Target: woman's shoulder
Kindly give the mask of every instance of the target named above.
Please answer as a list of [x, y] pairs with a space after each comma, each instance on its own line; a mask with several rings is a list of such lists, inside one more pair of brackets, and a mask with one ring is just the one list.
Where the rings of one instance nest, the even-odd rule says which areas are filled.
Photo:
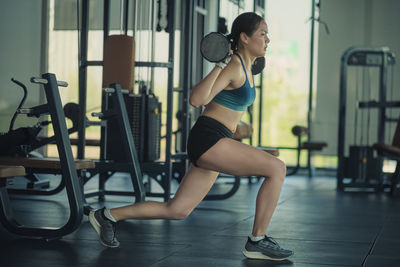
[[232, 55], [229, 63], [227, 66], [227, 70], [231, 72], [234, 76], [235, 77], [240, 77], [243, 71], [242, 70], [242, 65], [240, 60], [237, 55]]
[[234, 88], [239, 84], [241, 85], [245, 79], [245, 74], [244, 74], [242, 65], [240, 60], [237, 55], [233, 55], [231, 56], [231, 60], [229, 63], [226, 68], [227, 71], [229, 71], [230, 75], [228, 75], [232, 77], [232, 84], [231, 82], [232, 88]]
[[236, 68], [240, 69], [241, 65], [241, 62], [239, 57], [237, 56], [239, 55], [233, 54], [231, 55], [231, 59], [230, 63], [232, 63], [233, 67]]

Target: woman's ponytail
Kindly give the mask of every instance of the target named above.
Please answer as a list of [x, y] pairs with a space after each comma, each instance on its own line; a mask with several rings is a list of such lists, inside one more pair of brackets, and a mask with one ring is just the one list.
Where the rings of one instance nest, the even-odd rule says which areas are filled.
[[229, 41], [231, 45], [231, 49], [234, 50], [238, 49], [237, 48], [237, 39], [236, 41], [237, 37], [236, 39], [231, 32], [230, 34], [229, 34], [226, 36]]

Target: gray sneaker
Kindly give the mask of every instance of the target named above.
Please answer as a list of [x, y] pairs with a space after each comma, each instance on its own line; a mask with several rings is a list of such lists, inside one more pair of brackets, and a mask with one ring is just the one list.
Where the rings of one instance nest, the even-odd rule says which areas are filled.
[[247, 258], [252, 259], [257, 259], [278, 260], [282, 260], [286, 259], [294, 253], [292, 251], [281, 248], [275, 240], [269, 237], [265, 236], [265, 238], [257, 242], [253, 242], [249, 237], [245, 247], [243, 253]]
[[104, 212], [105, 208], [94, 211], [90, 211], [89, 216], [89, 220], [91, 224], [96, 231], [100, 238], [101, 243], [106, 246], [109, 247], [114, 248], [119, 247], [120, 243], [116, 238], [115, 236], [116, 230], [116, 223], [112, 221], [105, 217]]

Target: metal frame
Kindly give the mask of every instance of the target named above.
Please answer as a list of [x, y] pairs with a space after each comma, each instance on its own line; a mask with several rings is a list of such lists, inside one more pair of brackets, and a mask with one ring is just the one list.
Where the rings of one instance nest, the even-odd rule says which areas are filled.
[[84, 202], [83, 197], [82, 187], [79, 180], [75, 166], [65, 119], [57, 83], [56, 76], [50, 73], [42, 74], [42, 79], [34, 78], [32, 80], [33, 82], [43, 84], [47, 102], [48, 111], [43, 114], [50, 114], [54, 130], [61, 166], [62, 181], [65, 185], [70, 209], [70, 215], [66, 224], [59, 228], [41, 227], [34, 227], [24, 226], [18, 223], [12, 211], [4, 179], [1, 181], [0, 190], [1, 205], [0, 214], [0, 220], [4, 227], [10, 232], [19, 235], [33, 237], [39, 237], [49, 239], [58, 238], [71, 233], [79, 227], [83, 217], [83, 206]]
[[[122, 90], [119, 84], [112, 84], [110, 88], [106, 88], [102, 91], [106, 94], [104, 106], [104, 109], [100, 115], [101, 120], [116, 120], [118, 125], [126, 159], [126, 163], [122, 164], [115, 164], [106, 160], [106, 153], [107, 131], [104, 131], [104, 134], [101, 139], [101, 153], [100, 161], [96, 162], [96, 167], [94, 170], [90, 171], [92, 175], [99, 174], [99, 190], [94, 192], [85, 193], [85, 197], [101, 196], [99, 197], [103, 200], [105, 195], [132, 195], [136, 197], [136, 202], [142, 202], [145, 198], [145, 193], [141, 169], [132, 134], [124, 99], [123, 100]], [[131, 177], [131, 181], [134, 188], [134, 192], [118, 191], [109, 191], [105, 190], [105, 182], [117, 171], [129, 172]], [[87, 204], [86, 208], [91, 209]], [[111, 175], [107, 174], [111, 171]], [[110, 100], [113, 103], [109, 103]], [[109, 104], [111, 104], [111, 109]], [[88, 178], [85, 182], [89, 180]]]
[[[171, 151], [172, 125], [173, 91], [173, 81], [174, 39], [175, 27], [174, 23], [175, 15], [174, 17], [175, 0], [168, 0], [168, 11], [169, 39], [169, 49], [168, 62], [135, 62], [135, 67], [146, 67], [153, 68], [155, 67], [168, 69], [168, 78], [167, 113], [166, 145], [165, 162], [160, 162], [142, 163], [142, 169], [144, 172], [149, 171], [153, 174], [155, 169], [163, 177], [161, 183], [165, 193], [153, 193], [149, 192], [145, 195], [156, 197], [163, 197], [165, 201], [169, 201], [171, 193], [170, 184], [172, 172]], [[78, 125], [78, 158], [83, 160], [85, 145], [85, 127], [87, 126], [85, 121], [87, 86], [87, 66], [102, 66], [103, 61], [87, 61], [89, 23], [89, 0], [82, 0], [82, 24], [80, 28], [79, 75], [79, 103], [81, 112], [80, 117], [80, 122]], [[104, 22], [103, 26], [104, 34], [104, 40], [108, 37], [110, 28], [110, 0], [104, 0]], [[128, 1], [125, 1], [125, 9], [123, 21], [123, 28], [126, 35], [128, 28]], [[104, 97], [101, 99], [103, 104]], [[103, 135], [104, 129], [101, 130]]]
[[[385, 125], [387, 123], [393, 122], [394, 121], [386, 116], [386, 108], [400, 107], [400, 101], [388, 102], [386, 101], [387, 73], [388, 64], [395, 64], [394, 57], [387, 47], [376, 48], [360, 47], [351, 47], [343, 53], [341, 60], [340, 85], [339, 100], [339, 109], [338, 140], [338, 157], [337, 180], [337, 189], [342, 192], [346, 187], [359, 188], [373, 188], [377, 190], [381, 189], [382, 184], [358, 183], [356, 182], [344, 183], [345, 169], [345, 146], [346, 118], [347, 84], [347, 74], [349, 66], [378, 67], [380, 72], [379, 85], [379, 102], [371, 101], [363, 102], [359, 102], [358, 108], [378, 108], [379, 110], [377, 133], [378, 138], [377, 143], [384, 143]], [[377, 62], [371, 58], [381, 58]], [[378, 179], [382, 177], [377, 177]]]

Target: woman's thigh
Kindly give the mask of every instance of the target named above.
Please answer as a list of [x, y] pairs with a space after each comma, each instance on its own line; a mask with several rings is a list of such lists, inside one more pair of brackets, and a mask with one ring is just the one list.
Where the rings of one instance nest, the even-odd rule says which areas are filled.
[[213, 146], [208, 150], [198, 159], [197, 163], [199, 167], [219, 172], [240, 176], [256, 175], [268, 177], [276, 175], [285, 176], [286, 172], [286, 166], [281, 160], [270, 154], [257, 148], [240, 142], [230, 138], [222, 138]]

